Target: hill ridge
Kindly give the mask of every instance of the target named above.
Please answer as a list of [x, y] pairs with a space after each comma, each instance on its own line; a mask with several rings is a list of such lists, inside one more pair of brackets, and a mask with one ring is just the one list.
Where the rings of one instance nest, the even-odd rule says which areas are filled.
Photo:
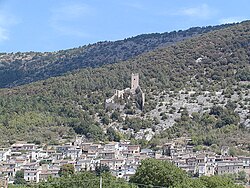
[[35, 52], [13, 53], [0, 53], [0, 88], [17, 86], [33, 82], [34, 81], [43, 80], [50, 77], [59, 76], [68, 72], [83, 68], [92, 67], [98, 67], [107, 64], [111, 64], [127, 60], [143, 53], [148, 52], [157, 48], [169, 46], [178, 42], [197, 35], [224, 28], [234, 25], [235, 24], [224, 24], [224, 25], [201, 27], [195, 27], [182, 31], [182, 30], [170, 32], [160, 33], [144, 34], [112, 42], [108, 42], [106, 41], [66, 50], [62, 50], [55, 52]]

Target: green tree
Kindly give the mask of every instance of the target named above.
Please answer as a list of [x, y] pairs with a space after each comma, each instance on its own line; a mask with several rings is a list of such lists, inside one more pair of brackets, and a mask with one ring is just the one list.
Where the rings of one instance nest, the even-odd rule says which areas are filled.
[[95, 173], [98, 177], [99, 176], [103, 173], [111, 172], [110, 171], [110, 170], [109, 166], [105, 165], [97, 165], [95, 168]]
[[[35, 187], [44, 188], [67, 188], [71, 187], [78, 188], [95, 188], [99, 187], [100, 183], [100, 177], [96, 176], [94, 173], [90, 172], [82, 172], [73, 175], [69, 177], [70, 176], [63, 176], [59, 178], [52, 179], [50, 182], [42, 182], [37, 185], [33, 186]], [[103, 173], [102, 176], [102, 182], [103, 188], [137, 188], [137, 186], [129, 183], [122, 179], [118, 179], [110, 174], [111, 173]]]
[[26, 182], [24, 178], [24, 171], [22, 170], [18, 171], [17, 171], [14, 178], [14, 184], [26, 184]]
[[114, 141], [119, 142], [121, 138], [120, 137], [119, 133], [118, 133], [111, 127], [110, 126], [107, 130], [107, 134], [106, 132], [109, 141]]
[[101, 120], [102, 123], [108, 125], [110, 123], [110, 119], [108, 115], [105, 115]]
[[131, 178], [130, 182], [140, 184], [145, 184], [149, 186], [154, 186], [173, 187], [184, 182], [184, 180], [188, 178], [187, 174], [182, 170], [171, 163], [167, 161], [162, 161], [154, 159], [145, 159], [147, 160], [143, 160], [141, 164], [138, 168], [134, 176], [132, 177]]
[[204, 176], [199, 179], [202, 181], [206, 188], [225, 188], [223, 187], [228, 188], [242, 188], [244, 187], [240, 185], [236, 185], [231, 179], [225, 177], [219, 176], [212, 176], [210, 177]]
[[247, 175], [245, 171], [240, 171], [239, 173], [238, 171], [237, 179], [242, 182], [246, 183], [247, 181]]
[[118, 120], [120, 118], [120, 114], [116, 109], [111, 115], [111, 119], [114, 120]]
[[74, 174], [75, 170], [73, 165], [71, 164], [65, 164], [63, 165], [62, 165], [58, 173], [60, 176], [69, 176]]

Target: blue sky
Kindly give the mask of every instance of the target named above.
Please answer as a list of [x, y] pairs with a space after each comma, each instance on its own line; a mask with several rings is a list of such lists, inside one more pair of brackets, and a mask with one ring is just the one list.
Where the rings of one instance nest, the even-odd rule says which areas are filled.
[[238, 22], [244, 20], [250, 19], [250, 0], [146, 0], [0, 0], [0, 52], [49, 51], [54, 51], [76, 47], [95, 42], [107, 40], [117, 40], [145, 33], [166, 32], [198, 26], [216, 25], [224, 23]]

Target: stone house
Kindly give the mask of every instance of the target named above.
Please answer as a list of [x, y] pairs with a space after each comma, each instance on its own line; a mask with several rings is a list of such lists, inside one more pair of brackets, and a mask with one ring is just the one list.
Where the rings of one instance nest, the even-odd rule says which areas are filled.
[[30, 151], [38, 149], [36, 148], [38, 147], [34, 144], [22, 143], [16, 143], [12, 145], [11, 148], [11, 152], [18, 151]]
[[105, 144], [103, 150], [114, 150], [112, 151], [118, 150], [119, 146], [119, 143], [115, 142], [113, 143]]
[[111, 151], [113, 150], [109, 151], [105, 150], [103, 152], [102, 150], [99, 154], [99, 157], [103, 159], [114, 159], [118, 157], [116, 156], [118, 156], [116, 151]]
[[140, 145], [128, 145], [127, 148], [128, 153], [134, 154], [138, 154], [139, 156], [140, 152]]
[[88, 153], [98, 153], [98, 151], [102, 150], [102, 148], [101, 144], [93, 144], [91, 145], [90, 145], [88, 149]]
[[98, 162], [92, 159], [84, 158], [86, 159], [80, 159], [76, 161], [75, 167], [76, 171], [90, 171], [94, 170], [96, 165]]
[[57, 149], [58, 152], [63, 154], [63, 158], [67, 158], [74, 159], [78, 158], [82, 153], [82, 149], [81, 148], [77, 146], [66, 145], [64, 146], [58, 146]]
[[58, 178], [59, 176], [58, 171], [59, 173], [60, 168], [56, 167], [50, 166], [47, 164], [43, 164], [40, 169], [40, 173], [38, 174], [39, 176], [39, 182], [42, 181], [47, 181], [49, 177], [50, 178]]
[[162, 155], [171, 156], [175, 155], [173, 154], [176, 153], [175, 147], [174, 143], [165, 143], [162, 147]]
[[243, 164], [250, 164], [250, 157], [243, 156], [239, 156], [238, 159], [238, 160], [243, 162]]
[[219, 175], [226, 174], [230, 174], [237, 173], [241, 171], [243, 171], [243, 162], [237, 161], [221, 161], [217, 163], [217, 174]]
[[24, 169], [24, 177], [25, 181], [29, 182], [33, 182], [38, 183], [39, 181], [39, 177], [40, 171], [38, 169], [34, 168], [29, 168], [31, 169]]
[[203, 163], [199, 163], [198, 166], [198, 171], [199, 177], [202, 176], [210, 176], [215, 174], [215, 165], [211, 164]]
[[140, 155], [142, 155], [149, 156], [153, 158], [155, 156], [155, 152], [153, 150], [149, 149], [143, 149], [140, 151]]
[[5, 161], [10, 157], [11, 153], [11, 152], [10, 148], [0, 148], [0, 161]]
[[4, 177], [0, 177], [0, 188], [7, 188], [8, 186], [8, 177], [6, 176], [2, 176]]
[[24, 179], [28, 182], [33, 182], [38, 183], [39, 181], [39, 175], [41, 172], [41, 170], [39, 166], [27, 166], [23, 169], [24, 173]]
[[16, 165], [15, 161], [9, 161], [8, 162], [4, 162], [0, 163], [2, 164], [0, 168], [0, 174], [6, 176], [8, 176], [9, 179], [13, 180], [15, 176], [17, 169], [16, 170]]
[[33, 150], [35, 151], [31, 151], [31, 160], [37, 160], [47, 158], [49, 156], [47, 152], [46, 151], [38, 150]]
[[207, 163], [206, 170], [206, 176], [210, 176], [215, 175], [216, 166], [215, 165], [211, 163]]

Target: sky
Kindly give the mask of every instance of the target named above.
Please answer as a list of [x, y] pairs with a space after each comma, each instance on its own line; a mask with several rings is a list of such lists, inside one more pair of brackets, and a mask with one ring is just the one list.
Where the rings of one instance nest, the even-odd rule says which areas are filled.
[[42, 52], [49, 51], [55, 51], [77, 47], [101, 41], [111, 41], [118, 40], [146, 33], [167, 32], [199, 26], [219, 25], [220, 24], [238, 22], [245, 20], [250, 20], [250, 0], [0, 0], [0, 52], [19, 52], [38, 51]]

